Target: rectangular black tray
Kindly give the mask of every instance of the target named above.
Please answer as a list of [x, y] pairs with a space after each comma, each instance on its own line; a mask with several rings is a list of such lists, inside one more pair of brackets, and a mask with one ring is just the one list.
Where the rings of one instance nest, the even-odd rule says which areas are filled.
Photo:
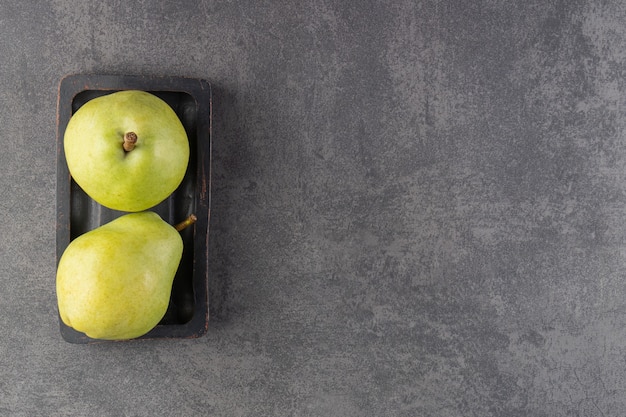
[[[212, 97], [210, 84], [206, 80], [178, 77], [163, 77], [128, 75], [97, 75], [80, 74], [66, 76], [59, 84], [57, 111], [57, 225], [56, 236], [57, 263], [71, 240], [124, 214], [101, 206], [89, 197], [72, 179], [67, 166], [63, 149], [63, 137], [70, 118], [77, 109], [92, 98], [122, 90], [140, 90], [152, 93], [166, 101], [178, 115], [187, 133], [190, 143], [190, 159], [186, 174], [179, 188], [166, 200], [150, 210], [157, 213], [170, 224], [178, 223], [192, 213], [198, 218], [194, 225], [181, 232], [184, 245], [183, 256], [173, 284], [169, 308], [160, 323], [147, 334], [136, 339], [181, 338], [195, 338], [205, 334], [208, 327], [208, 243], [211, 185]], [[93, 343], [102, 341], [93, 339], [65, 325], [59, 318], [61, 336], [70, 343]]]

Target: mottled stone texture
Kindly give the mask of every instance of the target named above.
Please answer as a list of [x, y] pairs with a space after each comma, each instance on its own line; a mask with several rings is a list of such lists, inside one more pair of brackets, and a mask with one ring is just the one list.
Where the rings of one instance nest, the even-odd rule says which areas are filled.
[[[626, 156], [624, 103], [626, 64], [626, 3], [619, 1], [324, 1], [268, 2], [246, 1], [8, 1], [0, 7], [0, 138], [1, 230], [0, 365], [0, 416], [284, 416], [495, 417], [626, 416]], [[209, 79], [215, 87], [213, 215], [211, 223], [211, 326], [202, 339], [77, 346], [64, 342], [58, 332], [55, 292], [55, 117], [58, 81], [67, 73], [87, 73], [180, 75]]]

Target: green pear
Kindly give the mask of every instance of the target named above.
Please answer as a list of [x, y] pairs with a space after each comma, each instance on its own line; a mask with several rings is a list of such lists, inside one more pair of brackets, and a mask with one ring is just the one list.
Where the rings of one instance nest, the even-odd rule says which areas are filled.
[[[155, 212], [129, 213], [78, 237], [70, 243], [59, 260], [56, 281], [57, 298], [60, 318], [66, 325], [95, 339], [118, 340], [135, 338], [144, 335], [158, 324], [166, 312], [170, 298], [172, 284], [182, 256], [183, 244], [179, 231], [181, 226], [174, 227], [165, 222]], [[188, 225], [193, 220], [186, 220]]]
[[69, 172], [78, 185], [93, 199], [103, 206], [116, 210], [131, 212], [143, 211], [156, 205], [167, 198], [182, 183], [188, 164], [190, 151], [188, 138], [185, 129], [177, 115], [166, 102], [154, 95], [143, 91], [129, 90], [112, 93], [92, 99], [79, 108], [69, 120], [64, 136], [64, 150]]

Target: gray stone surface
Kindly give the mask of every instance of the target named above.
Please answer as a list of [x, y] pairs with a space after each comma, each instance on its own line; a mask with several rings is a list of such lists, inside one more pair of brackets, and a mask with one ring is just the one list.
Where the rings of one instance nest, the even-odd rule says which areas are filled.
[[[216, 1], [5, 1], [0, 8], [0, 185], [1, 189], [0, 416], [482, 416], [626, 416], [626, 156], [624, 102], [626, 63], [626, 4], [619, 1], [304, 1], [290, 2]], [[55, 293], [55, 116], [58, 81], [68, 73], [94, 73], [180, 75], [209, 79], [215, 87], [215, 168], [211, 247], [211, 325], [202, 339], [77, 346], [62, 341], [58, 330]]]

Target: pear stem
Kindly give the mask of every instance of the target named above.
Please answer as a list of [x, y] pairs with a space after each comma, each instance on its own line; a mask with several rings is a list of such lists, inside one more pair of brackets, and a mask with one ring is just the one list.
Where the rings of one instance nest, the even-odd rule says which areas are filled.
[[125, 133], [124, 138], [123, 147], [126, 152], [129, 152], [133, 150], [135, 146], [137, 141], [137, 137], [136, 133], [132, 132], [129, 132]]
[[175, 225], [174, 228], [179, 232], [183, 230], [197, 221], [197, 217], [193, 214], [191, 214], [183, 221]]

